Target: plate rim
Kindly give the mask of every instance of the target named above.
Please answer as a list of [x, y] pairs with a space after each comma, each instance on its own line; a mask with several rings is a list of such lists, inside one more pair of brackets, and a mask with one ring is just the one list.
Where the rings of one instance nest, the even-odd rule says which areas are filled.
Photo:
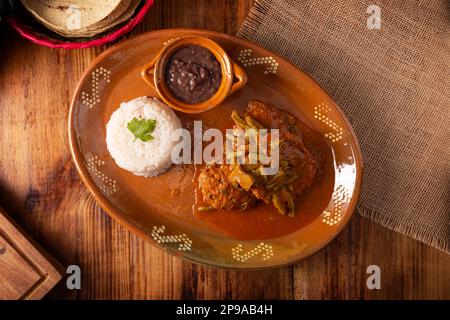
[[[164, 28], [143, 33], [114, 45], [95, 57], [83, 73], [77, 84], [71, 99], [68, 115], [68, 142], [72, 160], [81, 179], [97, 203], [109, 216], [130, 232], [138, 236], [143, 240], [160, 249], [182, 259], [190, 262], [215, 268], [240, 271], [245, 270], [267, 270], [280, 268], [293, 265], [319, 252], [338, 236], [348, 224], [355, 213], [360, 198], [364, 169], [363, 157], [358, 139], [350, 122], [343, 111], [326, 90], [312, 77], [307, 73], [281, 56], [250, 41], [227, 34], [208, 30], [191, 28]], [[105, 58], [127, 46], [135, 42], [139, 42], [150, 34], [163, 34], [167, 32], [184, 33], [198, 33], [205, 36], [215, 36], [224, 37], [233, 42], [237, 42], [252, 48], [269, 52], [272, 56], [294, 68], [308, 79], [332, 101], [340, 117], [347, 127], [351, 138], [351, 146], [353, 151], [356, 171], [355, 176], [355, 186], [352, 194], [354, 195], [348, 203], [347, 213], [332, 235], [308, 254], [288, 262], [256, 267], [236, 266], [228, 266], [206, 261], [181, 253], [174, 248], [157, 243], [150, 235], [122, 215], [119, 208], [115, 208], [105, 196], [101, 193], [91, 177], [84, 164], [84, 159], [78, 146], [75, 125], [75, 112], [78, 96], [85, 80], [100, 62]]]

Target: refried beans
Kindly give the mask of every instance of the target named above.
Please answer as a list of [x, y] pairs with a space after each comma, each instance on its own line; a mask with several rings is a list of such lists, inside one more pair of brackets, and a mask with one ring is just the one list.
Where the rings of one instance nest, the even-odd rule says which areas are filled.
[[191, 104], [202, 102], [209, 99], [217, 92], [222, 80], [221, 66], [211, 51], [203, 47], [196, 45], [190, 45], [182, 48], [175, 52], [170, 58], [166, 66], [165, 73], [165, 82], [174, 96], [181, 101]]

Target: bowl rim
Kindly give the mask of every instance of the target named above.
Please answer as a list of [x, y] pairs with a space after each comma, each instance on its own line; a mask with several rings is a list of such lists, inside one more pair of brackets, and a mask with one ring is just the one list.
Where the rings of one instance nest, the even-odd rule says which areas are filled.
[[16, 19], [11, 16], [6, 19], [10, 25], [18, 34], [36, 44], [51, 48], [74, 49], [88, 48], [90, 47], [99, 46], [113, 41], [125, 34], [129, 32], [138, 24], [143, 20], [147, 12], [154, 5], [154, 0], [144, 0], [145, 2], [136, 15], [135, 15], [124, 25], [120, 28], [97, 39], [89, 40], [81, 42], [73, 42], [54, 39], [47, 36], [43, 37], [40, 33], [36, 32], [28, 26], [21, 23]]
[[[364, 169], [363, 159], [361, 149], [357, 137], [351, 124], [340, 107], [331, 97], [323, 87], [305, 72], [284, 58], [250, 41], [226, 34], [218, 32], [200, 29], [186, 28], [170, 28], [168, 29], [161, 29], [144, 33], [127, 40], [109, 48], [103, 52], [92, 61], [81, 77], [76, 88], [71, 100], [68, 116], [68, 138], [70, 151], [77, 171], [85, 185], [96, 201], [107, 214], [129, 231], [139, 236], [140, 238], [158, 248], [170, 254], [181, 258], [186, 261], [210, 267], [229, 270], [241, 271], [264, 270], [276, 269], [293, 265], [319, 252], [338, 236], [348, 224], [355, 213], [357, 205], [359, 201]], [[308, 78], [310, 79], [312, 84], [322, 91], [334, 104], [339, 115], [342, 120], [346, 125], [351, 136], [351, 145], [354, 152], [354, 157], [356, 172], [354, 195], [349, 202], [347, 210], [349, 213], [343, 219], [331, 236], [310, 252], [304, 256], [285, 263], [254, 267], [238, 266], [231, 266], [216, 264], [189, 256], [184, 255], [175, 249], [158, 243], [147, 233], [132, 222], [120, 214], [121, 210], [113, 207], [108, 199], [100, 192], [87, 170], [83, 164], [83, 158], [78, 147], [75, 125], [75, 111], [77, 98], [81, 90], [81, 79], [86, 78], [101, 61], [108, 56], [122, 49], [122, 47], [135, 43], [146, 37], [149, 33], [160, 34], [164, 35], [167, 31], [185, 33], [200, 33], [203, 35], [216, 36], [220, 36], [232, 41], [243, 43], [251, 49], [261, 49], [270, 52], [273, 57], [297, 69]]]

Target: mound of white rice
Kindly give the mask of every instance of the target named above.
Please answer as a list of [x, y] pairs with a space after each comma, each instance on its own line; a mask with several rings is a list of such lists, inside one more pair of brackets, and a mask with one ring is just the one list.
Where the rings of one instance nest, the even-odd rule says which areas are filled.
[[[171, 108], [155, 98], [147, 97], [140, 97], [130, 101], [122, 103], [118, 109], [113, 113], [106, 127], [106, 141], [108, 150], [118, 166], [132, 172], [136, 175], [149, 177], [158, 175], [168, 169], [172, 163], [171, 158], [171, 152], [172, 148], [177, 142], [171, 142], [171, 133], [182, 126], [179, 119]], [[151, 119], [156, 120], [156, 125], [152, 133], [153, 139], [147, 142], [135, 137], [133, 133], [127, 128], [127, 124], [134, 118], [141, 119]]]

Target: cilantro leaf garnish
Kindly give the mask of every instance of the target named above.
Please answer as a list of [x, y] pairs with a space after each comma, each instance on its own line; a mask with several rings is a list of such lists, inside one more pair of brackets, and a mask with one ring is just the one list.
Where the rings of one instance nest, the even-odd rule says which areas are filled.
[[135, 141], [137, 138], [145, 142], [147, 142], [153, 139], [153, 136], [150, 134], [154, 131], [156, 124], [156, 120], [150, 119], [139, 119], [135, 117], [131, 121], [127, 123], [127, 128], [132, 132], [135, 137]]

